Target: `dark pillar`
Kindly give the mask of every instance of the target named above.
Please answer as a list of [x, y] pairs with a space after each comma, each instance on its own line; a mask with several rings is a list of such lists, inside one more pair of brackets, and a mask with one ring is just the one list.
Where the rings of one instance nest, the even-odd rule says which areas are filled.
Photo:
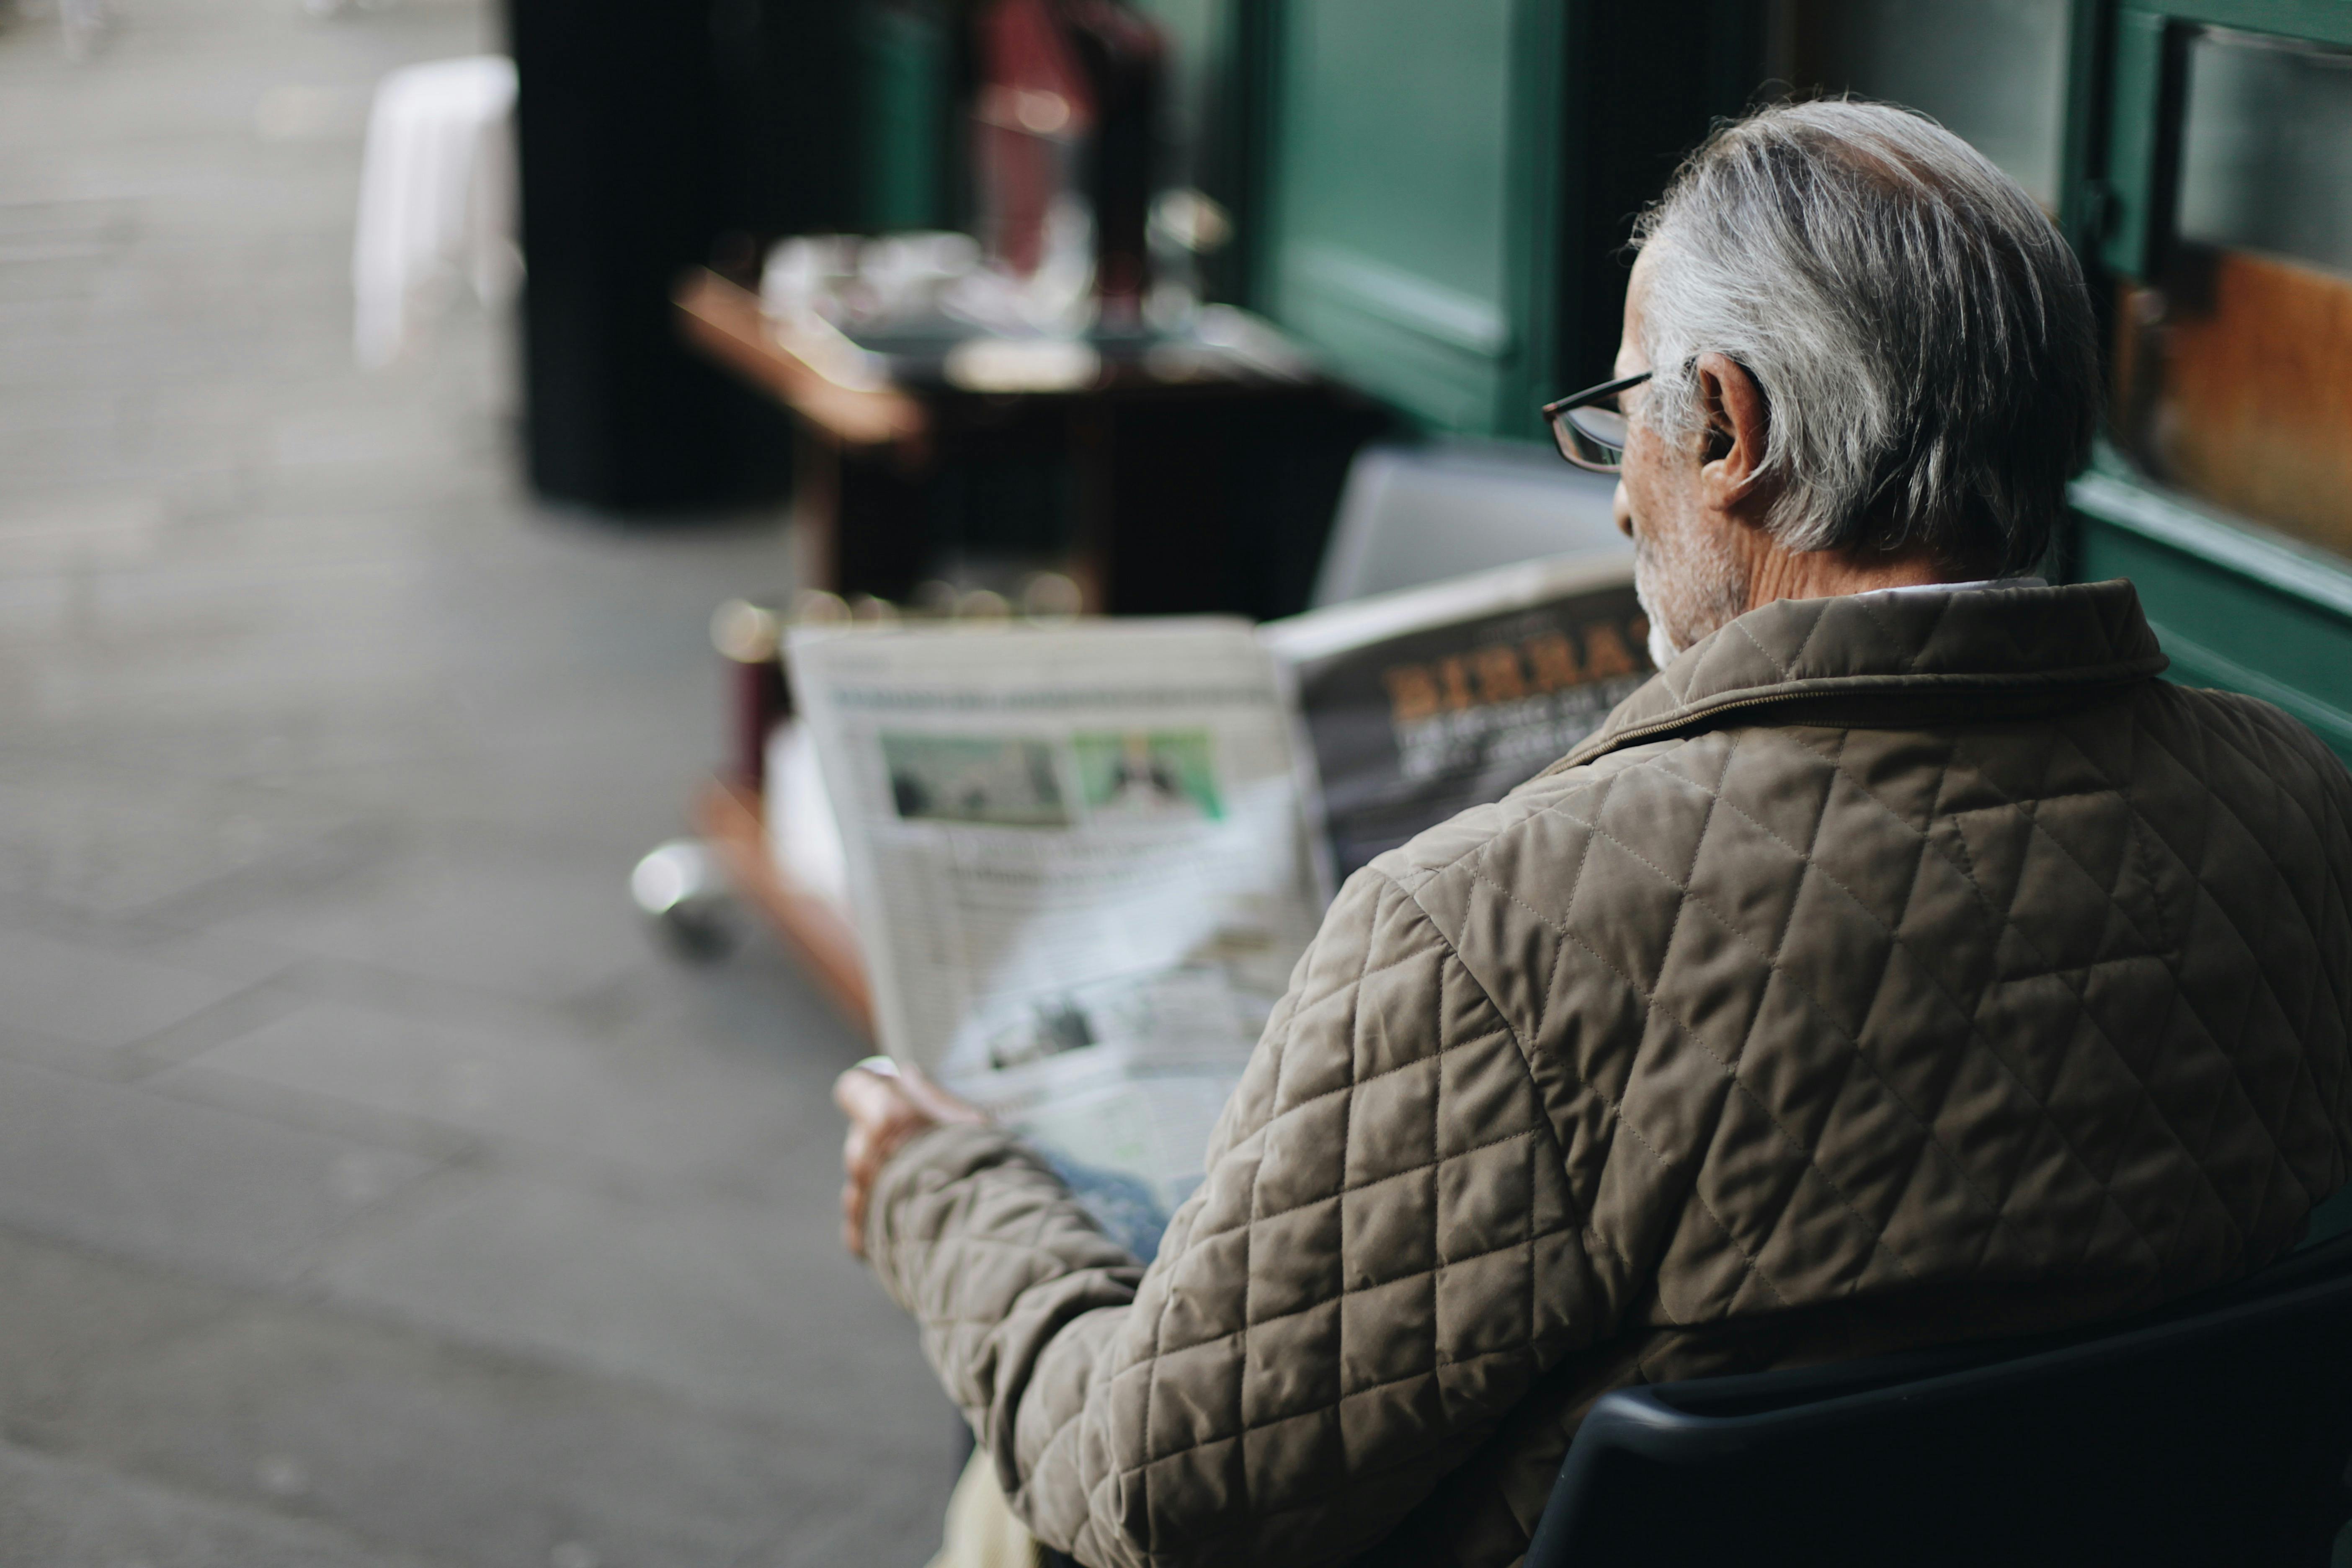
[[618, 512], [656, 511], [740, 501], [777, 490], [786, 468], [781, 418], [682, 343], [668, 295], [681, 268], [709, 261], [746, 183], [719, 86], [713, 13], [708, 0], [508, 0], [510, 44], [518, 67], [523, 251], [528, 269], [522, 314], [529, 471], [543, 495]]

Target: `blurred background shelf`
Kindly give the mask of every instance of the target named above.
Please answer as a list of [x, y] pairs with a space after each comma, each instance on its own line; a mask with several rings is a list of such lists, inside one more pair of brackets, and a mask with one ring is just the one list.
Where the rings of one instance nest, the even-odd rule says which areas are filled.
[[[871, 335], [818, 334], [767, 313], [754, 292], [706, 269], [687, 274], [676, 292], [682, 331], [696, 347], [775, 400], [793, 417], [800, 583], [836, 593], [904, 601], [924, 579], [943, 576], [987, 585], [1038, 567], [1066, 572], [1080, 584], [1087, 609], [1118, 614], [1234, 613], [1265, 619], [1305, 606], [1349, 460], [1364, 442], [1398, 426], [1378, 403], [1313, 371], [1305, 353], [1270, 327], [1229, 310], [1207, 317], [1230, 330], [1023, 338], [980, 333], [909, 352]], [[855, 354], [856, 385], [827, 364]]]
[[920, 401], [898, 389], [847, 387], [824, 375], [762, 310], [757, 294], [706, 268], [694, 268], [682, 278], [675, 296], [688, 340], [704, 353], [784, 405], [814, 430], [845, 447], [863, 448], [919, 442], [929, 434], [930, 421]]

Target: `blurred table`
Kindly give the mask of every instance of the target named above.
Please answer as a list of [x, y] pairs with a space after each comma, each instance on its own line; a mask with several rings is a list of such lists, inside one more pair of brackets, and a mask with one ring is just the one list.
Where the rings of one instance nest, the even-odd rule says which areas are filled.
[[795, 484], [804, 584], [898, 600], [960, 558], [1022, 558], [1076, 577], [1092, 610], [1129, 615], [1221, 611], [1263, 618], [1303, 608], [1348, 463], [1358, 447], [1389, 425], [1381, 409], [1326, 378], [1269, 324], [1238, 311], [1211, 306], [1181, 333], [1096, 333], [1081, 338], [986, 333], [939, 319], [845, 332], [820, 320], [771, 317], [753, 292], [707, 270], [685, 277], [674, 296], [689, 342], [781, 402], [796, 417]]

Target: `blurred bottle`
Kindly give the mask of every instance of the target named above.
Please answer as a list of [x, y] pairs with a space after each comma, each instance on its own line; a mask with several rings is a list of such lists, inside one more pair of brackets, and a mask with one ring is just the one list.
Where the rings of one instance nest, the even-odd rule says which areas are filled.
[[1150, 278], [1147, 233], [1155, 178], [1166, 49], [1161, 35], [1150, 21], [1113, 0], [1059, 0], [1064, 25], [1090, 84], [1095, 110], [1093, 136], [1087, 153], [1087, 187], [1093, 210], [1097, 292], [1103, 326], [1127, 331], [1138, 328]]
[[975, 38], [980, 74], [973, 135], [977, 224], [991, 266], [1013, 279], [1081, 301], [1091, 295], [1099, 321], [1115, 330], [1135, 326], [1149, 281], [1148, 226], [1165, 50], [1160, 33], [1147, 19], [1111, 0], [992, 0], [977, 17]]
[[1051, 0], [993, 0], [974, 23], [980, 77], [975, 101], [973, 138], [978, 229], [991, 265], [1017, 280], [1032, 279], [1046, 258], [1048, 220], [1056, 205], [1078, 196], [1077, 168], [1081, 144], [1095, 118], [1091, 91], [1071, 43], [1057, 22]]

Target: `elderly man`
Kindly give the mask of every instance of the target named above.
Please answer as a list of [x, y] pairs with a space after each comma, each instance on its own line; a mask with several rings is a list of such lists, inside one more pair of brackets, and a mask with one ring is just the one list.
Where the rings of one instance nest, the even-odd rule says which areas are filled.
[[1342, 889], [1218, 1127], [1202, 1185], [1145, 1269], [1100, 1235], [1014, 1141], [868, 1075], [849, 1079], [852, 1227], [971, 1423], [1013, 1510], [1042, 1542], [1090, 1564], [1507, 1563], [1521, 1556], [1579, 1415], [1609, 1387], [1814, 1361], [2130, 1313], [2252, 1271], [2295, 1243], [2314, 1205], [2347, 1181], [2352, 924], [2352, 780], [2310, 734], [2258, 700], [2173, 686], [2127, 582], [2049, 588], [2033, 579], [2095, 417], [2094, 322], [2077, 263], [2034, 204], [1983, 158], [1928, 121], [1888, 107], [1827, 102], [1766, 110], [1714, 136], [1643, 223], [1615, 382], [1552, 410], [1579, 461], [1622, 468], [1618, 500], [1663, 670], [1577, 751], [1528, 784], [1380, 858]]

